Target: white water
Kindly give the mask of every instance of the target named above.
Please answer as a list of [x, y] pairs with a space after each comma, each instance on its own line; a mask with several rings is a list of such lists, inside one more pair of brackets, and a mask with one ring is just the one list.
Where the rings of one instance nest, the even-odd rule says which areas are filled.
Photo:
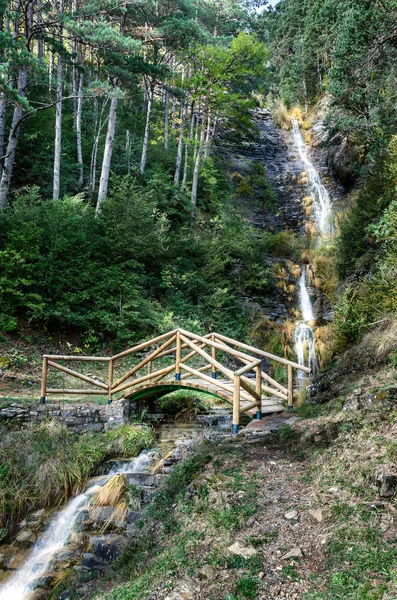
[[308, 176], [308, 180], [310, 191], [310, 195], [313, 201], [313, 208], [317, 226], [320, 236], [331, 236], [333, 232], [333, 219], [331, 202], [329, 194], [322, 182], [319, 174], [308, 157], [308, 152], [297, 121], [291, 117], [293, 129], [293, 134], [294, 142], [296, 146], [301, 160], [304, 164]]
[[[315, 342], [313, 329], [307, 323], [314, 320], [314, 313], [312, 304], [307, 287], [306, 276], [306, 271], [303, 266], [300, 281], [300, 307], [303, 319], [294, 332], [295, 350], [298, 364], [310, 367], [312, 376], [316, 374], [318, 366], [315, 348]], [[297, 371], [297, 377], [300, 387], [304, 384], [306, 377], [303, 371]]]
[[34, 582], [48, 572], [50, 563], [56, 552], [66, 546], [74, 527], [79, 512], [87, 508], [93, 495], [114, 475], [124, 473], [133, 473], [145, 471], [152, 461], [155, 450], [144, 451], [136, 458], [112, 469], [109, 474], [105, 476], [101, 482], [89, 488], [85, 492], [70, 500], [64, 509], [60, 511], [34, 546], [23, 566], [19, 568], [11, 578], [0, 590], [0, 600], [25, 600], [35, 587]]
[[306, 272], [305, 268], [302, 268], [302, 272], [299, 283], [300, 289], [300, 306], [303, 319], [306, 322], [314, 320], [314, 315], [313, 308], [306, 284]]
[[[313, 209], [320, 240], [332, 236], [334, 230], [332, 208], [330, 196], [323, 184], [319, 174], [310, 160], [306, 146], [296, 119], [291, 118], [293, 130], [293, 138], [301, 160], [307, 173], [310, 193], [313, 203]], [[314, 320], [314, 314], [313, 307], [307, 287], [306, 271], [303, 267], [299, 284], [300, 288], [300, 305], [303, 321], [299, 324], [294, 333], [295, 347], [298, 365], [311, 367], [311, 376], [315, 375], [318, 368], [318, 364], [315, 349], [314, 331], [308, 323]], [[302, 387], [307, 379], [303, 371], [297, 371], [298, 384]]]

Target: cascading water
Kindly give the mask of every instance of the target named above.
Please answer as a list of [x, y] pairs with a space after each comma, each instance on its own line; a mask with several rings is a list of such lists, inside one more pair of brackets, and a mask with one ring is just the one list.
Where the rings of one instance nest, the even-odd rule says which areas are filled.
[[142, 451], [139, 456], [130, 461], [123, 463], [118, 467], [114, 467], [98, 484], [88, 488], [85, 492], [70, 500], [64, 509], [60, 511], [34, 546], [25, 563], [0, 590], [0, 600], [26, 600], [35, 586], [35, 582], [48, 571], [50, 563], [56, 552], [67, 544], [79, 513], [89, 506], [91, 499], [112, 476], [124, 473], [133, 473], [145, 471], [153, 459], [156, 450]]
[[[328, 192], [323, 185], [319, 174], [308, 157], [308, 152], [297, 121], [293, 116], [291, 119], [293, 130], [293, 138], [301, 160], [305, 167], [307, 174], [310, 193], [313, 203], [313, 208], [318, 232], [321, 240], [332, 236], [334, 227], [331, 200]], [[314, 332], [312, 328], [308, 323], [314, 320], [314, 316], [313, 307], [307, 287], [307, 278], [306, 269], [302, 268], [299, 286], [300, 288], [300, 307], [303, 319], [294, 332], [295, 348], [298, 363], [304, 366], [309, 366], [314, 376], [318, 367], [317, 359], [315, 349], [315, 343]], [[304, 372], [298, 371], [297, 378], [301, 388], [304, 384], [305, 380]]]
[[304, 141], [297, 120], [291, 117], [294, 142], [298, 150], [299, 156], [305, 167], [308, 177], [308, 181], [310, 190], [310, 194], [313, 201], [313, 208], [317, 226], [320, 236], [331, 236], [333, 232], [333, 218], [331, 202], [329, 194], [322, 182], [319, 174], [309, 159], [306, 146]]
[[[315, 374], [318, 366], [315, 348], [315, 342], [313, 329], [307, 323], [314, 320], [314, 313], [312, 304], [307, 287], [306, 278], [306, 271], [303, 267], [300, 279], [300, 307], [303, 319], [296, 329], [294, 333], [295, 348], [298, 364], [310, 367], [313, 375]], [[297, 373], [298, 383], [302, 386], [305, 380], [304, 372], [298, 371]]]

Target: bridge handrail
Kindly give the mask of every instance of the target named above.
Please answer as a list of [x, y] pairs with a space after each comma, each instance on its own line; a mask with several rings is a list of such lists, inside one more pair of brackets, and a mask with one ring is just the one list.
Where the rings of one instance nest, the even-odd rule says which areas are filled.
[[[311, 373], [309, 368], [292, 361], [277, 356], [216, 332], [201, 336], [179, 328], [138, 344], [127, 350], [109, 357], [101, 357], [73, 355], [43, 355], [43, 368], [40, 403], [45, 403], [47, 394], [107, 394], [110, 404], [114, 395], [129, 389], [128, 395], [144, 384], [155, 385], [174, 371], [177, 382], [193, 376], [211, 384], [211, 388], [227, 391], [229, 395], [233, 389], [233, 427], [238, 427], [240, 413], [250, 411], [256, 407], [257, 415], [261, 415], [263, 394], [269, 394], [287, 402], [290, 408], [293, 404], [293, 369]], [[48, 368], [55, 369], [83, 381], [95, 389], [47, 388]], [[60, 364], [58, 361], [86, 361], [108, 363], [107, 382], [95, 376], [90, 376]], [[262, 357], [275, 361], [288, 367], [288, 387], [284, 386], [262, 370]], [[118, 379], [114, 381], [114, 366], [119, 360], [149, 348], [150, 352], [136, 364], [125, 371]], [[218, 352], [232, 356], [236, 360], [244, 365], [233, 370], [216, 359]], [[153, 362], [175, 353], [175, 361], [171, 364], [153, 371]], [[205, 366], [197, 367], [185, 364], [194, 357], [200, 361], [205, 360]], [[217, 380], [217, 371], [226, 378], [226, 382]], [[147, 373], [143, 375], [141, 370], [147, 366]], [[211, 377], [205, 374], [207, 370], [212, 370]], [[254, 377], [246, 377], [249, 372], [253, 373]], [[183, 355], [183, 350], [188, 350], [187, 354]]]

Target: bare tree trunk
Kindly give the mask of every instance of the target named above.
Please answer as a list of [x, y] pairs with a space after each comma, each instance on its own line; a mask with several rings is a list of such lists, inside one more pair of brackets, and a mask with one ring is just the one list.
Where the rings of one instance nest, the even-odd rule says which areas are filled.
[[193, 136], [195, 116], [194, 113], [194, 100], [191, 105], [190, 119], [189, 130], [189, 134], [188, 139], [185, 145], [184, 168], [182, 181], [181, 188], [185, 189], [187, 181], [188, 164], [189, 150]]
[[[60, 196], [60, 174], [61, 160], [62, 138], [62, 100], [63, 92], [62, 88], [63, 80], [63, 59], [61, 53], [58, 53], [57, 76], [56, 104], [55, 129], [55, 139], [54, 162], [53, 191], [53, 200], [58, 200]], [[62, 19], [64, 6], [63, 0], [59, 0], [59, 15]], [[60, 25], [59, 36], [60, 47], [63, 42], [63, 30]]]
[[97, 215], [101, 210], [102, 205], [106, 198], [107, 194], [109, 180], [111, 161], [113, 149], [116, 123], [118, 100], [117, 88], [116, 93], [112, 96], [109, 111], [108, 125], [103, 158], [99, 189], [96, 210]]
[[205, 150], [204, 157], [207, 158], [209, 157], [210, 142], [211, 136], [211, 112], [209, 109], [207, 119], [207, 125], [205, 143]]
[[164, 147], [167, 151], [168, 150], [169, 144], [169, 95], [168, 91], [165, 91], [164, 116]]
[[151, 81], [149, 87], [146, 121], [144, 137], [142, 152], [141, 157], [140, 170], [141, 174], [144, 174], [146, 168], [147, 156], [150, 138], [150, 132], [152, 113], [154, 94], [154, 82]]
[[204, 147], [206, 133], [205, 124], [203, 121], [202, 125], [201, 130], [199, 147], [197, 153], [194, 168], [191, 196], [192, 210], [191, 215], [194, 220], [195, 211], [197, 200], [197, 194], [200, 165]]
[[62, 59], [61, 55], [58, 55], [57, 80], [56, 105], [55, 132], [54, 168], [53, 173], [53, 200], [58, 200], [60, 196], [60, 175], [61, 155], [62, 133], [62, 71], [63, 73]]
[[83, 83], [84, 79], [83, 72], [81, 72], [79, 78], [79, 83], [77, 103], [76, 122], [76, 132], [77, 154], [77, 158], [79, 166], [79, 177], [78, 184], [81, 189], [84, 181], [84, 170], [82, 148], [82, 127], [83, 97]]
[[3, 153], [4, 145], [5, 131], [6, 121], [7, 103], [7, 99], [6, 95], [3, 91], [0, 95], [0, 178], [1, 178], [3, 163]]
[[181, 107], [181, 116], [180, 121], [181, 119], [180, 127], [178, 144], [176, 162], [176, 166], [174, 176], [174, 181], [175, 185], [179, 186], [181, 166], [182, 164], [183, 151], [184, 131], [185, 124], [186, 118], [186, 104], [182, 100]]
[[[18, 103], [15, 105], [5, 156], [0, 183], [0, 210], [3, 209], [6, 203], [10, 189], [13, 169], [14, 165], [16, 152], [20, 129], [20, 122], [23, 112], [22, 105]], [[18, 93], [20, 97], [24, 97], [28, 76], [27, 67], [23, 67], [19, 72], [18, 81]]]

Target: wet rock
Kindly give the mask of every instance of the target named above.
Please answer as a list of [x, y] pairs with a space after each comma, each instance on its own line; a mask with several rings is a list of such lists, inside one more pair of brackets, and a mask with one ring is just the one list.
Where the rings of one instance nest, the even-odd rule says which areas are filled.
[[287, 560], [291, 558], [301, 558], [303, 557], [303, 553], [300, 547], [295, 547], [281, 557], [283, 561], [284, 560]]
[[24, 531], [20, 532], [16, 538], [17, 542], [26, 546], [30, 546], [34, 544], [36, 540], [36, 535], [30, 530], [22, 530]]
[[236, 555], [240, 556], [246, 559], [256, 555], [257, 551], [253, 546], [247, 545], [240, 541], [236, 541], [233, 545], [228, 548], [229, 552]]

